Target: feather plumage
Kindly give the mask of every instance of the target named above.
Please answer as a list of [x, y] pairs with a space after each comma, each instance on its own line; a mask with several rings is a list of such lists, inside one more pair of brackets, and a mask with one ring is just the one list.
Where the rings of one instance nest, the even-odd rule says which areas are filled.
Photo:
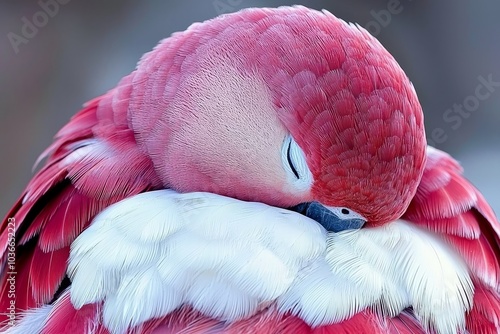
[[[129, 196], [161, 186], [151, 169], [151, 162], [135, 147], [133, 141], [126, 143], [126, 150], [122, 151], [111, 147], [119, 145], [115, 136], [110, 142], [96, 135], [106, 123], [106, 131], [111, 131], [119, 126], [105, 121], [98, 115], [111, 106], [106, 102], [112, 98], [112, 92], [88, 103], [58, 134], [55, 141], [41, 156], [47, 158], [46, 165], [36, 174], [23, 193], [17, 203], [4, 219], [0, 227], [0, 253], [5, 264], [7, 254], [9, 218], [15, 220], [16, 238], [16, 269], [18, 273], [16, 284], [16, 306], [18, 312], [50, 302], [55, 296], [66, 273], [69, 246], [74, 240], [90, 223], [93, 217], [104, 208], [112, 203]], [[7, 292], [0, 295], [0, 306], [6, 309], [10, 302]], [[2, 286], [5, 292], [7, 275], [5, 271], [2, 277]], [[121, 109], [120, 113], [124, 113], [126, 109]]]
[[[408, 333], [468, 331], [472, 334], [495, 332], [499, 327], [499, 224], [482, 195], [464, 178], [457, 162], [443, 153], [429, 147], [426, 160], [422, 112], [412, 85], [392, 56], [362, 27], [347, 24], [325, 11], [321, 13], [301, 7], [273, 9], [251, 9], [195, 25], [183, 33], [175, 34], [143, 57], [136, 70], [122, 80], [115, 89], [87, 104], [57, 135], [54, 142], [40, 157], [47, 159], [0, 226], [0, 252], [2, 263], [0, 309], [9, 306], [7, 261], [14, 246], [16, 258], [16, 314], [28, 309], [19, 325], [6, 331], [10, 333], [42, 328], [42, 333], [224, 333], [268, 332], [279, 333]], [[204, 191], [284, 207], [314, 200], [330, 206], [346, 206], [369, 220], [362, 230], [327, 236], [316, 223], [277, 207], [241, 202], [236, 211], [223, 211], [235, 199], [222, 201], [213, 194], [206, 195], [218, 208], [200, 206], [198, 194], [181, 194], [165, 189], [168, 204], [158, 202], [152, 190], [172, 188], [180, 192]], [[290, 184], [282, 164], [282, 142], [291, 135], [303, 154], [314, 183]], [[73, 279], [71, 288], [65, 278], [66, 272]], [[403, 221], [393, 221], [406, 211]]]
[[498, 316], [500, 310], [497, 306], [500, 302], [500, 251], [499, 240], [500, 224], [492, 210], [478, 190], [471, 185], [462, 175], [462, 169], [456, 160], [443, 152], [428, 146], [428, 161], [419, 188], [404, 217], [416, 224], [435, 232], [457, 250], [469, 267], [474, 281], [475, 292], [472, 311], [467, 316], [467, 329], [472, 333], [496, 333], [499, 327]]

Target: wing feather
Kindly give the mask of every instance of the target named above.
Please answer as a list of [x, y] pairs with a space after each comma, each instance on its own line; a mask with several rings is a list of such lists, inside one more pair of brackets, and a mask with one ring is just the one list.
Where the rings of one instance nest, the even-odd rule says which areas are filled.
[[[61, 284], [66, 274], [69, 246], [75, 239], [90, 223], [93, 217], [109, 205], [122, 199], [146, 191], [163, 187], [154, 172], [151, 161], [137, 148], [132, 130], [126, 127], [127, 108], [125, 104], [118, 104], [121, 109], [106, 113], [105, 110], [114, 108], [113, 96], [123, 90], [127, 91], [129, 87], [119, 86], [115, 90], [91, 101], [60, 130], [51, 146], [44, 151], [39, 160], [46, 158], [46, 163], [34, 176], [19, 199], [4, 219], [0, 225], [0, 254], [3, 266], [0, 282], [3, 292], [8, 291], [8, 254], [8, 244], [14, 240], [16, 247], [15, 253], [16, 283], [16, 303], [17, 311], [29, 309], [51, 301], [62, 288]], [[10, 301], [5, 292], [0, 297], [0, 305], [7, 306]], [[9, 233], [9, 223], [14, 225], [15, 241]], [[0, 320], [6, 320], [3, 314]]]
[[467, 328], [470, 333], [497, 333], [500, 328], [498, 321], [498, 317], [500, 313], [500, 249], [499, 245], [500, 231], [500, 224], [493, 211], [479, 191], [468, 181], [464, 178], [462, 168], [450, 155], [429, 146], [427, 152], [428, 161], [419, 187], [415, 196], [403, 218], [437, 233], [450, 243], [462, 256], [469, 268], [474, 282], [475, 292], [473, 307], [467, 318]]

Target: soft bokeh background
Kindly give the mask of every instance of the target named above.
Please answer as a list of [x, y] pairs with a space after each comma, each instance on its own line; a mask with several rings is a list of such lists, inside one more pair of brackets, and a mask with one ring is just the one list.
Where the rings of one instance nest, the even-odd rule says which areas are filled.
[[[176, 31], [183, 30], [191, 23], [211, 18], [222, 12], [236, 11], [244, 7], [289, 5], [294, 3], [285, 1], [230, 0], [136, 1], [58, 0], [65, 2], [39, 31], [15, 52], [9, 40], [9, 33], [21, 35], [24, 16], [30, 21], [42, 8], [39, 1], [0, 0], [0, 216], [4, 215], [30, 179], [32, 165], [41, 151], [50, 144], [54, 134], [80, 108], [81, 104], [113, 87], [120, 78], [132, 71], [140, 56], [151, 49], [158, 41]], [[425, 112], [428, 137], [440, 148], [446, 150], [459, 159], [466, 170], [465, 174], [485, 195], [496, 211], [500, 214], [500, 84], [492, 88], [493, 92], [466, 118], [460, 116], [462, 123], [456, 130], [442, 117], [448, 109], [467, 100], [472, 102], [480, 77], [500, 82], [500, 0], [462, 0], [421, 1], [401, 0], [329, 0], [325, 1], [305, 1], [301, 4], [318, 9], [325, 8], [347, 21], [356, 22], [374, 33], [396, 58], [414, 83]], [[438, 141], [431, 137], [436, 128]], [[384, 16], [390, 8], [394, 14]]]

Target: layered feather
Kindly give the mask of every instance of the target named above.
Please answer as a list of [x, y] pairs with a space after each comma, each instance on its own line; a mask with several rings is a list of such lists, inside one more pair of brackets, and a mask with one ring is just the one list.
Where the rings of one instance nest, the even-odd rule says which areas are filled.
[[[7, 266], [8, 242], [15, 242], [15, 268], [16, 276], [16, 294], [15, 299], [16, 313], [49, 303], [67, 283], [63, 283], [66, 272], [70, 244], [90, 223], [93, 217], [107, 206], [126, 197], [161, 186], [154, 172], [150, 161], [136, 146], [132, 131], [119, 122], [120, 116], [126, 119], [126, 109], [120, 109], [112, 102], [115, 95], [128, 91], [128, 81], [124, 78], [122, 85], [107, 94], [88, 103], [58, 134], [53, 144], [42, 154], [41, 159], [47, 158], [46, 164], [33, 178], [15, 205], [2, 222], [0, 226], [0, 254], [4, 266]], [[3, 269], [1, 279], [0, 309], [7, 309], [11, 302], [8, 292], [8, 271]], [[9, 234], [9, 222], [14, 224], [15, 232], [15, 241]], [[3, 313], [1, 320], [5, 321]]]
[[427, 150], [428, 161], [419, 188], [404, 217], [418, 226], [424, 227], [436, 233], [450, 244], [461, 256], [468, 266], [474, 282], [475, 292], [472, 309], [467, 318], [467, 330], [471, 333], [497, 333], [500, 328], [499, 322], [500, 310], [500, 249], [499, 243], [500, 233], [500, 225], [492, 210], [478, 190], [463, 177], [460, 165], [450, 155], [429, 146]]
[[[331, 25], [325, 23], [334, 16], [300, 7], [249, 11], [214, 21], [208, 35], [201, 34], [197, 24], [184, 34], [177, 34], [159, 51], [146, 55], [139, 70], [124, 78], [116, 89], [91, 102], [62, 129], [44, 155], [47, 164], [38, 172], [0, 226], [0, 253], [3, 259], [1, 309], [9, 306], [9, 243], [14, 243], [16, 280], [16, 313], [32, 308], [10, 333], [42, 330], [42, 334], [84, 332], [88, 333], [129, 332], [241, 333], [250, 332], [337, 333], [367, 332], [382, 333], [457, 332], [486, 333], [499, 331], [499, 224], [482, 195], [461, 175], [461, 169], [452, 158], [429, 147], [424, 175], [404, 219], [387, 226], [326, 236], [316, 224], [288, 211], [252, 203], [221, 201], [205, 194], [213, 204], [205, 208], [198, 194], [182, 195], [167, 191], [136, 196], [137, 194], [170, 186], [168, 181], [183, 178], [190, 185], [194, 164], [184, 163], [184, 169], [172, 169], [170, 163], [186, 155], [183, 146], [169, 159], [164, 158], [169, 141], [161, 141], [186, 118], [163, 117], [168, 103], [186, 106], [186, 101], [193, 100], [193, 85], [202, 77], [195, 71], [193, 81], [185, 80], [186, 95], [176, 93], [186, 68], [197, 67], [199, 59], [187, 55], [210, 53], [204, 79], [214, 77], [226, 85], [223, 74], [229, 73], [224, 53], [206, 41], [210, 38], [228, 52], [231, 45], [253, 50], [245, 63], [240, 49], [234, 49], [233, 78], [244, 78], [234, 65], [238, 62], [255, 74], [256, 65], [268, 64], [260, 79], [227, 82], [246, 83], [270, 99], [238, 98], [238, 102], [250, 100], [261, 112], [272, 103], [280, 107], [279, 117], [301, 144], [311, 137], [313, 148], [305, 153], [316, 155], [312, 163], [315, 170], [330, 172], [319, 175], [315, 190], [329, 188], [327, 199], [352, 205], [377, 223], [384, 223], [402, 213], [420, 176], [423, 150], [405, 150], [412, 145], [423, 148], [422, 118], [414, 90], [392, 57], [366, 32], [336, 19]], [[328, 50], [344, 50], [319, 59], [283, 57], [284, 51], [300, 49], [308, 55], [323, 37]], [[223, 90], [224, 100], [213, 94], [197, 95], [201, 100], [238, 106]], [[350, 176], [332, 192], [333, 176]], [[70, 273], [74, 285], [64, 280], [71, 246]], [[350, 37], [332, 41], [329, 36], [344, 32]], [[376, 156], [385, 163], [372, 165], [366, 162]], [[295, 47], [285, 48], [278, 42], [285, 38]], [[268, 187], [269, 198], [277, 200], [275, 189]], [[164, 174], [159, 179], [150, 157]], [[242, 34], [235, 34], [236, 23], [245, 27]], [[395, 169], [404, 159], [410, 169]], [[219, 68], [209, 61], [214, 59], [224, 60]], [[359, 111], [354, 120], [343, 112]], [[296, 24], [295, 30], [285, 25], [287, 19]], [[218, 179], [226, 182], [226, 173], [222, 171]], [[319, 21], [319, 32], [309, 27]], [[359, 66], [361, 60], [375, 66]], [[211, 178], [203, 169], [203, 180]], [[250, 34], [250, 25], [258, 38]], [[315, 89], [319, 83], [325, 90]]]
[[88, 304], [102, 304], [102, 323], [113, 334], [123, 333], [152, 319], [165, 317], [186, 304], [205, 317], [232, 323], [249, 318], [270, 307], [282, 315], [294, 315], [312, 328], [339, 324], [368, 309], [384, 318], [397, 316], [407, 308], [413, 306], [415, 314], [425, 328], [433, 328], [439, 333], [452, 333], [465, 328], [465, 313], [470, 309], [473, 289], [466, 265], [445, 243], [424, 230], [404, 221], [398, 221], [382, 227], [328, 234], [318, 223], [297, 213], [259, 203], [247, 202], [209, 193], [178, 193], [172, 190], [159, 190], [136, 195], [111, 206], [98, 215], [90, 227], [80, 235], [72, 245], [69, 267], [71, 300], [76, 309]]

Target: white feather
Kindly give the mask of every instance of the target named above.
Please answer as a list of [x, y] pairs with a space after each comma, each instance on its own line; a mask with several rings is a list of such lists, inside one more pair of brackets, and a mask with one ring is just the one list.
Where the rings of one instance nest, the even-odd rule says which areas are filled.
[[[401, 220], [378, 228], [369, 228], [356, 231], [347, 231], [329, 235], [327, 256], [326, 257], [332, 271], [342, 270], [348, 271], [356, 281], [361, 282], [369, 277], [358, 268], [368, 266], [370, 270], [376, 269], [372, 274], [373, 279], [383, 279], [379, 290], [371, 288], [365, 292], [379, 295], [379, 307], [391, 315], [397, 314], [410, 305], [426, 327], [433, 327], [440, 333], [454, 333], [466, 327], [464, 313], [470, 309], [473, 293], [473, 285], [466, 266], [456, 253], [434, 235], [407, 222]], [[342, 257], [352, 257], [353, 253], [361, 262], [355, 266], [342, 265]], [[367, 286], [368, 281], [361, 284]]]
[[151, 267], [144, 270], [138, 269], [127, 273], [122, 279], [119, 287], [114, 294], [108, 296], [104, 304], [103, 316], [104, 322], [115, 333], [124, 333], [128, 328], [132, 328], [150, 319], [155, 318], [170, 313], [182, 304], [183, 298], [180, 291], [174, 289], [170, 289], [163, 281], [158, 272], [155, 268]]
[[465, 312], [470, 310], [473, 291], [473, 286], [466, 266], [455, 253], [433, 235], [404, 221], [398, 221], [383, 227], [347, 231], [328, 234], [326, 257], [317, 260], [314, 264], [302, 270], [288, 291], [277, 300], [281, 313], [292, 312], [313, 326], [318, 326], [326, 323], [339, 322], [368, 307], [387, 315], [394, 316], [402, 312], [406, 307], [413, 306], [416, 314], [425, 326], [434, 328], [439, 333], [454, 333], [465, 328]]
[[10, 334], [37, 334], [41, 332], [49, 314], [53, 307], [52, 305], [45, 305], [45, 306], [35, 309], [30, 310], [25, 312], [21, 315], [21, 319], [15, 321], [16, 325], [12, 326], [7, 325], [7, 326], [0, 330], [1, 333]]
[[96, 217], [90, 227], [79, 236], [71, 246], [68, 273], [72, 281], [71, 298], [73, 305], [77, 308], [89, 303], [104, 301], [104, 324], [114, 333], [119, 333], [144, 321], [170, 312], [182, 304], [189, 304], [208, 316], [233, 321], [255, 313], [261, 305], [274, 300], [288, 289], [301, 269], [323, 254], [326, 246], [326, 231], [314, 221], [296, 213], [258, 203], [252, 203], [207, 193], [180, 194], [170, 190], [162, 190], [138, 195], [111, 206]]
[[314, 221], [297, 213], [259, 203], [252, 203], [207, 193], [179, 194], [169, 189], [137, 195], [116, 204], [103, 211], [72, 245], [68, 272], [72, 280], [71, 301], [78, 308], [86, 304], [103, 301], [103, 323], [113, 333], [121, 333], [147, 320], [167, 314], [184, 304], [190, 305], [207, 316], [228, 321], [233, 321], [253, 315], [263, 307], [275, 302], [280, 313], [292, 312], [314, 327], [341, 321], [366, 308], [391, 316], [396, 315], [410, 305], [424, 324], [440, 333], [453, 333], [465, 327], [465, 313], [471, 306], [473, 287], [465, 264], [445, 243], [433, 235], [402, 220], [382, 227], [328, 234]]
[[205, 314], [209, 314], [213, 317], [223, 320], [233, 320], [250, 316], [256, 312], [259, 303], [259, 299], [246, 293], [229, 281], [222, 279], [215, 273], [208, 272], [198, 275], [193, 285], [188, 290], [186, 294], [186, 299], [188, 303], [198, 310]]
[[100, 142], [94, 139], [88, 139], [86, 140], [82, 140], [77, 142], [68, 148], [73, 151], [69, 154], [59, 163], [61, 167], [67, 166], [75, 162], [81, 161], [94, 152], [98, 146]]

